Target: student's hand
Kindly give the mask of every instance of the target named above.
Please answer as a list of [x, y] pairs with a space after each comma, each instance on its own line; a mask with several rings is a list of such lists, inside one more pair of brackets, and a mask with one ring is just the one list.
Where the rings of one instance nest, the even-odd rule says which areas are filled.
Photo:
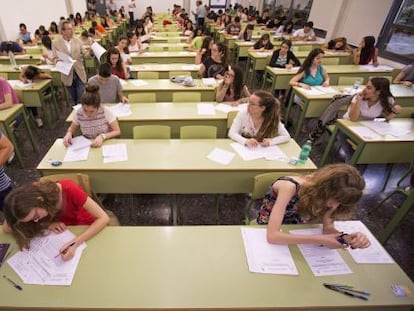
[[329, 234], [324, 234], [322, 238], [321, 245], [326, 247], [332, 249], [344, 248], [344, 245], [337, 241], [337, 240], [341, 234], [342, 233], [333, 233]]
[[77, 243], [73, 244], [75, 245], [70, 245], [75, 241], [71, 240], [63, 245], [62, 246], [59, 251], [61, 255], [61, 259], [64, 261], [68, 261], [74, 257], [76, 251], [77, 245]]
[[66, 229], [66, 225], [62, 222], [52, 222], [48, 227], [48, 229], [56, 233], [61, 233], [65, 231]]
[[287, 63], [285, 66], [285, 68], [289, 70], [293, 68], [293, 64]]
[[410, 81], [403, 81], [400, 83], [404, 85], [405, 86], [410, 87], [414, 84]]
[[308, 90], [311, 90], [311, 86], [308, 85], [304, 83], [301, 83], [300, 86], [301, 87]]
[[67, 148], [70, 144], [71, 146], [72, 140], [72, 133], [68, 132], [67, 132], [63, 139], [63, 143]]
[[368, 238], [362, 233], [361, 232], [357, 232], [355, 233], [349, 234], [349, 236], [346, 240], [350, 247], [354, 249], [359, 248], [365, 248], [369, 247], [371, 243], [370, 242]]
[[373, 62], [373, 66], [375, 67], [379, 66], [379, 62], [377, 61], [375, 62]]
[[129, 99], [125, 96], [123, 96], [121, 101], [123, 102], [121, 103], [128, 103], [129, 101]]
[[245, 143], [245, 146], [249, 148], [253, 148], [258, 146], [259, 144], [256, 139], [252, 138], [248, 139], [247, 139]]
[[329, 82], [328, 81], [324, 81], [322, 85], [324, 87], [329, 87]]
[[241, 101], [239, 100], [235, 101], [231, 101], [230, 104], [231, 106], [236, 107], [240, 104], [241, 104]]
[[264, 139], [263, 140], [261, 144], [259, 144], [263, 147], [267, 147], [270, 146], [270, 139], [266, 138]]
[[91, 147], [93, 147], [98, 148], [96, 147], [101, 147], [104, 141], [103, 137], [101, 136], [103, 135], [98, 135], [92, 142]]

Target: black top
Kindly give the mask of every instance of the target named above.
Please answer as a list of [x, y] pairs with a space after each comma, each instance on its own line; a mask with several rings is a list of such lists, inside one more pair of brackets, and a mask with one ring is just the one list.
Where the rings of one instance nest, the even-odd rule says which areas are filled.
[[205, 66], [204, 78], [217, 78], [215, 77], [219, 74], [223, 75], [225, 71], [225, 67], [223, 63], [218, 63], [211, 58], [212, 57], [208, 57], [203, 61], [203, 65]]
[[[274, 67], [284, 68], [286, 66], [281, 66], [277, 64], [277, 60], [279, 56], [280, 49], [277, 50], [272, 53], [272, 57], [269, 63], [269, 66]], [[299, 60], [297, 58], [292, 51], [288, 51], [287, 54], [287, 62], [285, 63], [288, 63], [293, 60], [294, 66], [300, 66], [301, 64]]]

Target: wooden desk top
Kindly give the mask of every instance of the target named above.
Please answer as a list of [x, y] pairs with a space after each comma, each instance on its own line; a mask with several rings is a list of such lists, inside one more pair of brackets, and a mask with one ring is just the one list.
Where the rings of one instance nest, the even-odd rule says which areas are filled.
[[196, 52], [190, 51], [168, 51], [152, 52], [146, 51], [142, 53], [131, 53], [131, 57], [134, 58], [151, 58], [156, 57], [175, 58], [190, 57], [194, 57], [196, 56]]
[[139, 90], [146, 91], [172, 91], [170, 92], [179, 91], [196, 91], [194, 92], [203, 91], [214, 91], [216, 86], [206, 85], [203, 83], [201, 79], [194, 79], [195, 85], [194, 87], [183, 86], [183, 85], [172, 82], [168, 79], [136, 79], [142, 81], [143, 81], [147, 84], [138, 86], [134, 85], [133, 79], [125, 80], [122, 86], [124, 91], [135, 91]]
[[[205, 226], [151, 227], [137, 227], [107, 227], [87, 243], [71, 286], [47, 286], [23, 285], [23, 291], [18, 291], [6, 281], [0, 282], [0, 291], [2, 295], [0, 302], [0, 309], [9, 310], [63, 310], [217, 310], [410, 310], [414, 305], [414, 297], [396, 297], [392, 292], [390, 286], [395, 283], [407, 286], [412, 290], [414, 285], [397, 264], [356, 264], [346, 251], [339, 250], [340, 255], [352, 270], [352, 274], [337, 276], [314, 277], [296, 246], [289, 246], [299, 272], [298, 276], [263, 274], [249, 272], [240, 230], [240, 226]], [[372, 293], [368, 301], [351, 298], [326, 289], [321, 284], [325, 282], [330, 283], [352, 284], [358, 289], [368, 290]], [[1, 272], [20, 284], [20, 280], [6, 263]], [[11, 235], [0, 232], [0, 242], [12, 242], [13, 250], [17, 249]], [[295, 229], [305, 227], [299, 225], [283, 226], [283, 230]], [[85, 229], [80, 227], [70, 227], [71, 231], [78, 233]]]
[[0, 110], [0, 122], [4, 122], [17, 113], [21, 110], [23, 109], [24, 105], [22, 104], [13, 104], [11, 107], [6, 109]]
[[[155, 71], [159, 72], [180, 71], [199, 71], [200, 67], [200, 65], [187, 64], [183, 64], [179, 63], [175, 64], [171, 63], [172, 64], [150, 64], [144, 65], [146, 64], [138, 65], [131, 65], [129, 66], [132, 72], [133, 71]], [[0, 70], [1, 72], [1, 68], [0, 66]]]

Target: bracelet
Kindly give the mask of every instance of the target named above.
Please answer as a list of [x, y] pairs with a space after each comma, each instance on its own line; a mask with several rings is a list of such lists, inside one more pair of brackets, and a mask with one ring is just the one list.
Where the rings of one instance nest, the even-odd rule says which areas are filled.
[[343, 245], [347, 247], [349, 246], [348, 242], [346, 241], [344, 237], [349, 235], [347, 233], [343, 233], [342, 231], [342, 233], [337, 239], [338, 242]]
[[104, 142], [106, 139], [106, 135], [102, 133], [103, 134], [100, 134], [101, 137]]

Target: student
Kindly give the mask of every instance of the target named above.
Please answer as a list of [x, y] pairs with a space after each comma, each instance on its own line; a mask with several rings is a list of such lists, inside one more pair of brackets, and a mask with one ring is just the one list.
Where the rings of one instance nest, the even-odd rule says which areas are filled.
[[388, 120], [390, 120], [400, 113], [401, 107], [395, 104], [394, 98], [390, 90], [390, 84], [388, 79], [383, 77], [375, 77], [370, 79], [363, 90], [354, 96], [348, 109], [343, 118], [353, 121], [376, 118], [382, 115]]
[[316, 39], [316, 36], [314, 31], [313, 30], [313, 22], [309, 21], [310, 22], [305, 23], [303, 28], [301, 29], [296, 30], [293, 34], [293, 40], [313, 41], [317, 40]]
[[99, 90], [100, 98], [102, 103], [115, 103], [119, 102], [126, 103], [128, 102], [128, 98], [123, 95], [122, 90], [122, 86], [120, 81], [118, 77], [112, 74], [112, 67], [110, 63], [101, 63], [98, 68], [98, 74], [91, 77], [87, 82], [91, 85], [95, 85], [99, 86]]
[[96, 32], [97, 32], [101, 35], [105, 34], [106, 32], [106, 31], [105, 27], [101, 24], [99, 22], [99, 25], [96, 21], [92, 21], [92, 28], [94, 28]]
[[206, 58], [211, 57], [211, 50], [213, 47], [214, 43], [214, 39], [210, 36], [205, 36], [207, 37], [204, 37], [201, 47], [196, 51], [195, 62], [195, 64], [201, 64]]
[[378, 50], [375, 46], [375, 38], [372, 36], [365, 36], [361, 41], [359, 47], [354, 50], [354, 64], [359, 65], [366, 65], [370, 63], [371, 61], [374, 66], [378, 66]]
[[79, 39], [81, 43], [84, 48], [89, 47], [94, 43], [94, 41], [87, 30], [85, 30], [81, 32]]
[[292, 35], [294, 26], [293, 22], [290, 20], [288, 21], [287, 21], [280, 27], [279, 28], [276, 33], [278, 34], [282, 34], [284, 36], [288, 36]]
[[92, 139], [92, 147], [100, 147], [103, 143], [106, 140], [120, 135], [120, 129], [116, 117], [111, 110], [105, 107], [101, 106], [101, 99], [99, 93], [99, 86], [95, 85], [88, 85], [84, 93], [81, 98], [81, 108], [77, 110], [72, 123], [63, 139], [64, 146], [69, 146], [71, 143], [73, 135], [80, 128], [82, 135], [89, 139]]
[[263, 25], [267, 24], [267, 23], [270, 19], [269, 14], [269, 10], [267, 9], [265, 9], [260, 17], [257, 18], [257, 24], [263, 24]]
[[281, 44], [279, 49], [275, 50], [272, 55], [269, 65], [270, 67], [274, 67], [290, 69], [294, 66], [299, 66], [301, 65], [299, 60], [298, 59], [291, 50], [292, 44], [293, 43], [289, 40], [283, 40]]
[[0, 131], [0, 211], [3, 211], [4, 200], [6, 196], [12, 189], [12, 182], [10, 178], [6, 173], [3, 166], [12, 159], [14, 152], [14, 148], [12, 144], [8, 138]]
[[259, 39], [254, 45], [252, 48], [249, 48], [249, 51], [264, 51], [273, 50], [274, 46], [270, 41], [270, 35], [268, 34], [263, 34]]
[[184, 21], [184, 25], [182, 31], [182, 35], [185, 36], [190, 36], [194, 30], [194, 26], [191, 20], [189, 19], [188, 19]]
[[125, 65], [130, 65], [132, 64], [132, 60], [128, 49], [128, 38], [124, 36], [121, 36], [119, 39], [118, 44], [116, 47], [119, 51], [123, 62], [124, 62]]
[[130, 32], [127, 34], [128, 40], [128, 49], [129, 53], [136, 53], [142, 51], [144, 51], [148, 44], [145, 44], [145, 46], [142, 44], [140, 38], [138, 38], [135, 32]]
[[30, 182], [12, 190], [7, 196], [5, 200], [4, 210], [5, 220], [3, 223], [3, 231], [7, 233], [12, 233], [20, 249], [29, 248], [31, 240], [36, 237], [44, 235], [44, 231], [48, 229], [58, 233], [65, 231], [67, 226], [72, 225], [88, 225], [87, 229], [73, 239], [62, 245], [60, 249], [61, 258], [65, 261], [70, 260], [74, 256], [77, 247], [97, 234], [108, 224], [109, 218], [105, 211], [83, 191], [81, 187], [72, 181], [68, 180], [61, 180], [57, 182], [48, 181], [35, 183]]
[[111, 66], [111, 73], [121, 79], [128, 79], [129, 75], [127, 69], [125, 65], [122, 61], [119, 51], [119, 50], [114, 47], [112, 47], [108, 49], [106, 56], [106, 62], [110, 64]]
[[27, 31], [27, 28], [25, 24], [20, 22], [19, 27], [20, 32], [19, 30], [18, 36], [16, 40], [18, 43], [26, 45], [31, 45], [34, 43], [34, 39], [31, 35], [31, 33]]
[[7, 80], [2, 77], [0, 77], [0, 110], [3, 110], [12, 107], [13, 104], [15, 104], [19, 103], [19, 99], [16, 93], [12, 87], [8, 82]]
[[347, 43], [347, 39], [344, 37], [340, 37], [331, 40], [326, 44], [325, 44], [321, 47], [323, 50], [338, 51], [342, 51], [351, 53], [354, 51], [353, 50]]
[[58, 26], [56, 22], [52, 21], [49, 27], [48, 31], [51, 35], [55, 35], [59, 33], [58, 28]]
[[249, 41], [253, 40], [252, 39], [254, 27], [254, 25], [249, 23], [250, 24], [247, 24], [244, 30], [244, 31], [239, 33], [238, 40]]
[[277, 31], [283, 24], [283, 22], [282, 18], [278, 16], [275, 16], [267, 22], [266, 27], [268, 29], [273, 29]]
[[225, 30], [227, 34], [234, 36], [236, 35], [238, 36], [241, 30], [241, 27], [240, 18], [241, 17], [237, 16], [234, 18], [234, 22], [231, 23], [227, 25]]
[[412, 86], [414, 82], [414, 63], [412, 63], [404, 67], [394, 80], [393, 83], [400, 84], [402, 84], [409, 87], [410, 86]]
[[259, 90], [256, 91], [249, 97], [248, 106], [246, 110], [239, 111], [233, 122], [229, 132], [229, 137], [233, 140], [243, 145], [251, 148], [259, 146], [267, 147], [267, 146], [279, 144], [287, 142], [290, 140], [290, 135], [280, 120], [280, 102], [272, 96], [269, 92]]
[[236, 106], [244, 102], [247, 102], [251, 94], [244, 82], [243, 76], [243, 72], [240, 68], [235, 66], [231, 67], [230, 66], [224, 74], [224, 78], [217, 88], [216, 93], [216, 102], [230, 102], [231, 106]]
[[310, 52], [296, 75], [290, 80], [289, 84], [292, 86], [298, 86], [309, 90], [312, 86], [316, 86], [321, 85], [325, 87], [329, 86], [329, 77], [327, 72], [322, 66], [322, 60], [324, 55], [324, 51], [320, 48], [316, 48]]
[[218, 79], [222, 79], [226, 68], [227, 52], [227, 48], [224, 44], [220, 43], [214, 43], [211, 52], [211, 56], [206, 58], [202, 63], [199, 72], [200, 75], [205, 78], [210, 78], [210, 77]]
[[14, 54], [19, 55], [26, 54], [26, 53], [25, 49], [16, 42], [12, 41], [2, 41], [0, 45], [0, 55], [8, 56], [8, 54], [10, 51]]
[[[312, 244], [323, 245], [330, 248], [344, 248], [343, 244], [337, 241], [341, 234], [334, 226], [334, 220], [341, 216], [347, 216], [354, 211], [357, 203], [362, 196], [365, 185], [364, 179], [355, 167], [345, 164], [334, 164], [325, 166], [308, 175], [282, 177], [275, 180], [272, 184], [262, 202], [257, 220], [258, 224], [267, 224], [267, 242], [274, 244]], [[281, 231], [281, 224], [296, 224], [305, 223], [323, 221], [322, 234], [312, 235], [295, 235]], [[352, 248], [367, 248], [371, 243], [366, 236], [360, 232], [352, 233], [348, 232], [344, 239]]]
[[188, 37], [187, 42], [190, 42], [188, 49], [190, 51], [196, 51], [201, 48], [204, 36], [204, 32], [202, 28], [196, 28], [193, 32], [191, 36]]

